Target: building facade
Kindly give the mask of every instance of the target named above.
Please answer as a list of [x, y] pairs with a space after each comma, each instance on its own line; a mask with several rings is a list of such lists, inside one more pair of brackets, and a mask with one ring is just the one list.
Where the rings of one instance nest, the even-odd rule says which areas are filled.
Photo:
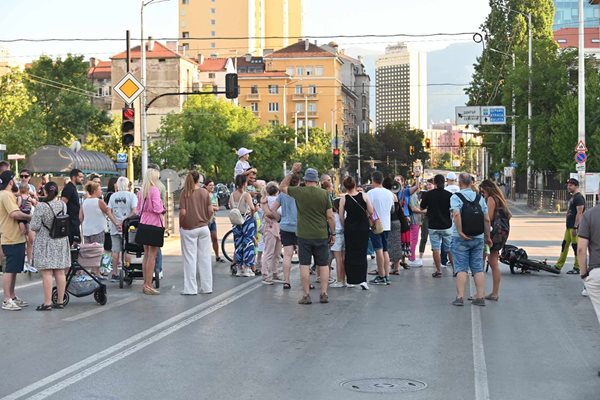
[[409, 48], [404, 42], [386, 47], [386, 53], [377, 59], [376, 64], [376, 121], [377, 129], [381, 129], [387, 125], [393, 123], [403, 121], [409, 124], [410, 128], [423, 129], [427, 128], [427, 64], [426, 53]]
[[96, 89], [96, 94], [92, 99], [92, 104], [99, 109], [105, 111], [110, 111], [112, 104], [112, 83], [111, 73], [112, 67], [110, 61], [102, 61], [95, 58], [90, 58], [89, 62], [88, 77]]
[[265, 49], [279, 49], [287, 46], [296, 41], [297, 37], [302, 37], [303, 28], [302, 19], [302, 0], [238, 0], [234, 1], [212, 0], [179, 0], [179, 30], [182, 47], [192, 55], [199, 53], [214, 55], [221, 57], [227, 57], [249, 53], [253, 55], [262, 55]]
[[[579, 24], [579, 0], [554, 0], [555, 12], [554, 17], [553, 30], [555, 31], [566, 28], [578, 28]], [[584, 0], [584, 12], [585, 28], [598, 28], [600, 25], [600, 13], [597, 5], [592, 5], [593, 1]]]

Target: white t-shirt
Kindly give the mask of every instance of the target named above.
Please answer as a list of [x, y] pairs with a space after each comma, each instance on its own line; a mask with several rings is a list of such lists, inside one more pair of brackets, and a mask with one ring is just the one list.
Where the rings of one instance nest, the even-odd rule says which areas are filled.
[[459, 192], [460, 190], [459, 186], [458, 186], [454, 184], [450, 185], [447, 185], [445, 188], [445, 190], [449, 192], [454, 194], [455, 193]]
[[384, 188], [379, 187], [372, 189], [368, 192], [368, 197], [372, 204], [378, 216], [381, 220], [383, 227], [384, 231], [391, 231], [391, 211], [394, 206], [394, 194], [390, 191]]
[[234, 180], [236, 176], [239, 175], [243, 174], [248, 168], [251, 168], [250, 163], [246, 161], [238, 160], [235, 166], [234, 173]]
[[335, 224], [335, 228], [336, 232], [334, 233], [343, 233], [344, 230], [340, 219], [339, 213], [335, 212], [334, 211]]
[[[136, 195], [128, 191], [120, 191], [111, 195], [108, 205], [116, 219], [121, 222], [132, 214], [133, 208], [137, 208], [138, 200]], [[119, 234], [116, 226], [111, 222], [109, 222], [111, 235], [115, 235]]]

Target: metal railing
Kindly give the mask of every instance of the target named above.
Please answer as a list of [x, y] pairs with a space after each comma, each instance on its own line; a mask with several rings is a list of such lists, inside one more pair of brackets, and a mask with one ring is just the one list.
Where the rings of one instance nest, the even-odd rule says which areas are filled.
[[[528, 190], [527, 202], [529, 207], [540, 211], [553, 212], [566, 212], [569, 200], [571, 197], [567, 190]], [[597, 195], [593, 194], [585, 194], [586, 204], [586, 209], [589, 209], [595, 206], [598, 202]]]

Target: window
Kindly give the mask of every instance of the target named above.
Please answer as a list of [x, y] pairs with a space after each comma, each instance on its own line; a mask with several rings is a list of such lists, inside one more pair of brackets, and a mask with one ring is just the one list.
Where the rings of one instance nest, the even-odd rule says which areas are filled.
[[254, 112], [258, 112], [258, 103], [251, 103], [251, 110]]
[[272, 126], [277, 126], [279, 125], [279, 121], [277, 120], [269, 120], [269, 124]]
[[321, 66], [317, 66], [315, 69], [315, 74], [318, 76], [322, 76], [323, 74], [323, 67]]
[[215, 19], [211, 19], [211, 25], [215, 25], [216, 24], [216, 20]]
[[214, 73], [210, 73], [208, 74], [209, 78], [210, 79], [215, 79], [216, 74]]
[[269, 85], [268, 88], [268, 93], [271, 94], [278, 94], [278, 85]]
[[290, 76], [294, 76], [295, 68], [293, 67], [287, 67], [286, 70], [286, 74]]
[[216, 13], [216, 9], [215, 8], [211, 8], [211, 13], [214, 14]]
[[185, 51], [189, 50], [189, 43], [182, 43], [182, 50]]
[[316, 86], [314, 85], [309, 85], [308, 88], [308, 93], [312, 95], [317, 94]]
[[304, 110], [304, 103], [296, 103], [295, 106], [295, 111], [299, 113], [303, 112]]
[[279, 103], [269, 103], [268, 110], [269, 108], [269, 112], [278, 112], [279, 110]]
[[211, 31], [211, 37], [215, 37], [216, 36], [216, 32], [215, 31]]
[[300, 76], [304, 75], [304, 68], [300, 66], [296, 68], [297, 75]]
[[315, 103], [309, 103], [308, 106], [308, 111], [311, 112], [316, 112], [317, 110], [317, 104]]
[[216, 43], [212, 42], [211, 43], [211, 48], [214, 48], [212, 49], [216, 48]]
[[295, 90], [295, 94], [299, 94], [300, 96], [303, 92], [303, 88], [302, 85], [296, 85]]
[[181, 22], [181, 27], [186, 27], [186, 22], [184, 21]]
[[313, 67], [306, 67], [306, 75], [309, 76], [313, 75]]
[[185, 5], [187, 5], [189, 2], [189, 0], [182, 0], [182, 4]]
[[251, 88], [251, 94], [258, 94], [258, 87], [257, 85], [253, 85]]
[[183, 32], [182, 33], [182, 38], [186, 39], [189, 38], [189, 32], [185, 31]]

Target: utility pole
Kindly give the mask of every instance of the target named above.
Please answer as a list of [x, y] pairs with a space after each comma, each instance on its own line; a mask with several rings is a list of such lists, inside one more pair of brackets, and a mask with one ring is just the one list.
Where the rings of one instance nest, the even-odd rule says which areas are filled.
[[528, 32], [529, 36], [528, 41], [528, 117], [527, 134], [528, 132], [527, 141], [527, 183], [528, 189], [533, 189], [533, 160], [531, 159], [532, 141], [531, 123], [532, 117], [532, 105], [531, 101], [532, 89], [532, 26], [531, 13], [527, 13], [528, 23]]
[[[584, 22], [584, 0], [579, 0], [579, 38], [578, 61], [578, 140], [585, 145], [585, 74], [584, 31], [585, 27]], [[584, 197], [586, 192], [585, 183], [586, 172], [585, 163], [583, 163], [583, 168], [579, 169], [578, 174], [580, 186], [580, 191], [583, 193]]]
[[358, 125], [357, 128], [357, 153], [358, 159], [357, 170], [358, 184], [361, 185], [361, 156], [360, 137], [360, 125]]
[[[146, 103], [147, 100], [146, 95], [147, 91], [145, 89], [141, 94], [140, 106], [141, 116], [140, 120], [141, 136], [141, 178], [143, 179], [146, 173], [148, 166], [148, 149], [147, 136]], [[142, 0], [141, 5], [140, 19], [141, 17], [141, 45], [140, 49], [141, 53], [141, 84], [146, 88], [146, 54], [144, 34], [144, 8], [146, 4]]]
[[[129, 145], [127, 150], [128, 156], [127, 172], [127, 176], [130, 182], [134, 182], [134, 177], [133, 154], [133, 145]], [[130, 32], [128, 29], [126, 32], [126, 67], [127, 73], [130, 73], [130, 62], [131, 58], [130, 39]]]

